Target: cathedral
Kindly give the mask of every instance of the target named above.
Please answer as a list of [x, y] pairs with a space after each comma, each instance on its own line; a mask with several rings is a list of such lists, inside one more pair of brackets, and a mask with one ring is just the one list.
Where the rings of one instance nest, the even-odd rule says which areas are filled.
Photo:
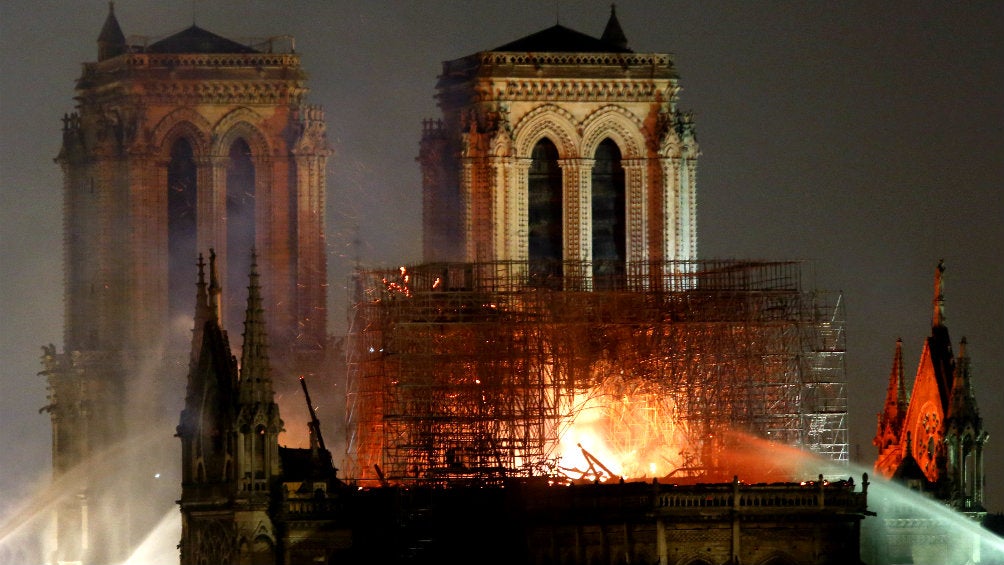
[[[583, 410], [600, 414], [608, 462], [638, 453], [604, 475], [659, 476], [675, 472], [696, 476], [711, 472], [743, 432], [816, 452], [842, 473], [848, 458], [842, 303], [838, 296], [803, 288], [798, 262], [702, 261], [697, 257], [697, 165], [700, 154], [693, 117], [679, 107], [680, 79], [670, 54], [633, 52], [613, 8], [600, 37], [556, 25], [492, 49], [444, 62], [435, 90], [442, 117], [424, 121], [419, 156], [422, 173], [424, 263], [395, 270], [358, 270], [348, 343], [348, 470], [353, 477], [370, 480], [488, 479], [533, 475], [564, 457], [555, 442]], [[733, 475], [717, 468], [718, 480]], [[588, 475], [588, 460], [576, 468]]]
[[[859, 562], [860, 523], [867, 515], [868, 478], [849, 480], [841, 304], [803, 287], [797, 262], [698, 261], [696, 238], [697, 140], [691, 116], [678, 108], [679, 79], [669, 54], [633, 52], [613, 9], [599, 38], [557, 25], [500, 46], [444, 63], [436, 94], [443, 117], [424, 122], [419, 154], [422, 175], [424, 264], [390, 273], [363, 270], [356, 274], [347, 397], [349, 470], [339, 477], [307, 391], [330, 388], [321, 378], [335, 363], [326, 330], [325, 169], [328, 153], [323, 110], [307, 103], [306, 76], [292, 47], [276, 37], [242, 44], [195, 26], [155, 41], [127, 41], [112, 8], [98, 37], [97, 61], [85, 63], [76, 88], [77, 111], [65, 116], [59, 163], [64, 171], [66, 315], [64, 351], [45, 347], [55, 478], [85, 477], [57, 510], [55, 562], [94, 565], [122, 562], [154, 519], [141, 502], [161, 497], [181, 506], [181, 565], [385, 563], [561, 563], [782, 564]], [[582, 438], [573, 450], [586, 461], [576, 468], [558, 454], [558, 439], [584, 400], [606, 399], [607, 430], [625, 452], [656, 445], [631, 467]], [[808, 450], [824, 458], [826, 468], [800, 478], [759, 459], [740, 468], [726, 457], [739, 444], [755, 450], [761, 439]], [[124, 450], [127, 471], [154, 460], [181, 471], [165, 494], [142, 483], [112, 482], [101, 464]], [[308, 421], [308, 447], [279, 446], [279, 434], [297, 417]], [[139, 432], [177, 436], [177, 451], [136, 440]], [[657, 457], [665, 445], [673, 445], [672, 459]]]
[[[672, 326], [650, 320], [676, 314], [699, 317], [716, 311], [731, 333], [744, 326], [753, 336], [784, 341], [772, 332], [801, 329], [776, 314], [752, 322], [737, 314], [749, 307], [773, 311], [787, 299], [795, 307], [803, 294], [795, 287], [776, 283], [798, 273], [796, 266], [693, 262], [696, 247], [693, 221], [697, 148], [690, 118], [676, 110], [676, 74], [667, 54], [635, 54], [629, 48], [613, 12], [601, 39], [557, 26], [489, 51], [445, 63], [438, 96], [444, 117], [425, 122], [420, 153], [425, 201], [425, 263], [393, 272], [358, 271], [350, 337], [349, 472], [340, 479], [318, 433], [307, 450], [279, 446], [278, 431], [284, 426], [274, 397], [257, 270], [252, 266], [240, 362], [231, 356], [228, 333], [220, 327], [217, 259], [210, 252], [208, 281], [200, 267], [188, 391], [177, 434], [182, 442], [181, 563], [826, 563], [858, 562], [858, 527], [867, 514], [867, 475], [860, 485], [820, 474], [802, 482], [756, 482], [731, 476], [662, 473], [628, 481], [592, 455], [592, 473], [582, 469], [575, 478], [546, 465], [557, 421], [578, 390], [592, 385], [622, 386], [608, 375], [617, 357], [629, 357], [639, 338], [630, 331], [652, 322], [657, 345], [707, 322]], [[787, 419], [755, 409], [767, 432], [815, 447], [838, 466], [847, 459], [842, 388], [833, 385], [831, 413], [814, 408], [803, 415], [831, 435], [812, 435]], [[790, 391], [824, 398], [829, 383], [822, 373], [812, 382], [778, 386], [770, 400], [781, 403]], [[690, 462], [695, 467], [718, 454], [711, 444], [696, 447]], [[820, 358], [842, 359], [840, 342], [831, 338]], [[633, 392], [654, 411], [662, 394]], [[681, 297], [707, 303], [707, 311], [682, 306]], [[574, 390], [564, 386], [574, 375], [583, 382]], [[706, 385], [692, 392], [707, 402]], [[769, 293], [772, 308], [755, 298]], [[598, 318], [580, 317], [579, 310], [596, 312]]]
[[[182, 393], [190, 346], [192, 281], [198, 250], [214, 248], [222, 294], [217, 297], [220, 325], [238, 333], [247, 297], [247, 280], [252, 248], [257, 252], [263, 294], [274, 299], [263, 302], [278, 386], [297, 391], [296, 374], [316, 374], [327, 356], [325, 221], [325, 171], [328, 154], [323, 110], [307, 103], [306, 75], [288, 40], [270, 38], [246, 46], [194, 26], [159, 40], [127, 41], [111, 5], [97, 40], [97, 60], [85, 63], [76, 84], [76, 110], [63, 117], [63, 144], [56, 160], [63, 170], [65, 315], [63, 351], [47, 346], [42, 357], [50, 395], [46, 409], [52, 421], [54, 475], [57, 481], [71, 481], [78, 494], [58, 509], [56, 561], [104, 564], [122, 561], [159, 516], [127, 493], [150, 485], [109, 485], [93, 472], [76, 475], [134, 447], [140, 434], [152, 429], [171, 430]], [[147, 448], [152, 452], [124, 456], [120, 467], [135, 467], [132, 476], [150, 476], [177, 465], [174, 450]], [[168, 508], [177, 496], [173, 489], [163, 488], [149, 498]]]

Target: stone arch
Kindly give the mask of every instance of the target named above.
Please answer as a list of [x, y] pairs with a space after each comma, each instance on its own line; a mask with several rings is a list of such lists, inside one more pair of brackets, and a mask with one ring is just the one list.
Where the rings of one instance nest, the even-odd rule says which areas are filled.
[[[268, 232], [265, 203], [272, 198], [271, 170], [273, 158], [273, 149], [268, 138], [259, 126], [263, 119], [259, 114], [247, 108], [237, 108], [219, 120], [213, 130], [212, 155], [216, 169], [215, 185], [218, 210], [225, 216], [226, 222], [219, 225], [221, 238], [225, 238], [226, 244], [221, 252], [223, 284], [222, 306], [225, 321], [230, 331], [238, 330], [246, 304], [247, 295], [246, 278], [251, 265], [250, 250], [261, 245], [261, 237]], [[237, 150], [242, 155], [235, 162], [233, 150]]]
[[644, 137], [644, 124], [628, 111], [618, 106], [608, 105], [593, 112], [583, 121], [581, 149], [583, 157], [589, 158], [593, 155], [601, 142], [608, 138], [614, 141], [618, 146], [624, 159], [643, 158], [646, 145]]
[[266, 135], [255, 125], [262, 122], [263, 118], [251, 109], [241, 107], [232, 111], [221, 119], [212, 130], [214, 142], [212, 149], [214, 155], [226, 157], [232, 144], [239, 138], [244, 139], [251, 149], [252, 153], [258, 160], [271, 157], [273, 150]]
[[534, 147], [542, 138], [547, 137], [555, 144], [559, 153], [559, 159], [576, 158], [580, 156], [578, 140], [574, 118], [569, 112], [553, 104], [546, 104], [531, 111], [521, 119], [514, 129], [513, 137], [516, 156], [529, 158]]
[[179, 138], [185, 137], [192, 146], [194, 154], [198, 159], [209, 154], [211, 143], [210, 139], [211, 125], [201, 114], [191, 108], [183, 107], [173, 111], [158, 122], [152, 131], [152, 144], [156, 152], [167, 160], [173, 145]]

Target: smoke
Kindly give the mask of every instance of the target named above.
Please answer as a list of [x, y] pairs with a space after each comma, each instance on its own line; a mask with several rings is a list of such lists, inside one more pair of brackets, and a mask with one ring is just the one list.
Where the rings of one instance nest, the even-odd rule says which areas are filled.
[[[39, 563], [48, 562], [56, 547], [53, 513], [60, 508], [80, 509], [82, 503], [86, 503], [89, 520], [93, 529], [121, 529], [125, 525], [145, 535], [151, 527], [141, 519], [144, 512], [156, 513], [158, 517], [169, 511], [177, 513], [174, 503], [181, 481], [165, 475], [158, 477], [152, 472], [144, 476], [135, 476], [137, 455], [147, 451], [150, 445], [160, 445], [164, 437], [171, 438], [170, 430], [151, 427], [137, 430], [126, 439], [94, 454], [52, 481], [41, 481], [30, 488], [25, 496], [16, 502], [0, 518], [0, 563]], [[95, 485], [103, 485], [118, 492], [95, 492]], [[129, 515], [138, 521], [131, 524], [123, 524], [124, 518]], [[123, 507], [118, 502], [127, 498], [133, 508]], [[180, 537], [180, 529], [174, 532], [173, 546]]]
[[177, 509], [172, 509], [165, 514], [161, 520], [149, 533], [123, 565], [178, 565], [178, 554], [177, 545], [181, 528], [181, 515]]

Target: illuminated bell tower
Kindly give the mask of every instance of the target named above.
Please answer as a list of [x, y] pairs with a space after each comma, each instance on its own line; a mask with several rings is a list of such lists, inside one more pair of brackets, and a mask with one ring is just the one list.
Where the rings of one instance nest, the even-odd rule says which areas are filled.
[[420, 153], [424, 192], [424, 257], [426, 261], [513, 262], [528, 264], [531, 277], [576, 279], [590, 289], [617, 283], [627, 270], [638, 271], [670, 260], [696, 260], [696, 171], [699, 152], [691, 116], [678, 110], [679, 81], [670, 54], [632, 52], [613, 10], [600, 39], [557, 25], [496, 48], [444, 63], [436, 90], [442, 119], [425, 121]]
[[188, 325], [192, 268], [199, 249], [216, 249], [224, 293], [221, 304], [224, 328], [238, 330], [246, 296], [245, 275], [252, 246], [258, 249], [265, 296], [283, 297], [267, 301], [271, 337], [278, 342], [310, 346], [322, 343], [326, 335], [324, 225], [326, 143], [323, 110], [306, 104], [306, 76], [294, 51], [280, 49], [292, 43], [273, 38], [249, 47], [194, 26], [148, 45], [126, 45], [112, 13], [99, 40], [99, 61], [85, 64], [77, 86], [77, 111], [64, 119], [64, 144], [58, 159], [65, 173], [67, 347], [103, 350], [126, 334], [141, 344], [166, 339], [165, 319], [184, 316]]
[[[247, 278], [252, 248], [258, 252], [262, 301], [278, 384], [289, 373], [290, 387], [296, 387], [295, 373], [322, 361], [326, 344], [325, 172], [328, 153], [323, 110], [306, 104], [306, 77], [289, 36], [242, 44], [194, 26], [157, 41], [127, 41], [111, 8], [98, 39], [97, 61], [85, 63], [76, 87], [76, 111], [63, 118], [63, 144], [57, 160], [64, 173], [64, 354], [49, 346], [43, 358], [50, 391], [48, 410], [52, 418], [54, 471], [57, 479], [128, 439], [131, 434], [171, 420], [178, 411], [166, 399], [180, 398], [192, 328], [192, 273], [199, 250], [214, 248], [218, 257], [220, 322], [223, 329], [239, 333], [247, 297]], [[60, 510], [57, 561], [116, 562], [136, 540], [128, 531], [137, 518], [126, 510], [111, 513], [110, 524], [94, 518], [102, 490], [96, 483], [81, 485], [79, 500]], [[174, 468], [178, 459], [169, 453], [165, 460]]]

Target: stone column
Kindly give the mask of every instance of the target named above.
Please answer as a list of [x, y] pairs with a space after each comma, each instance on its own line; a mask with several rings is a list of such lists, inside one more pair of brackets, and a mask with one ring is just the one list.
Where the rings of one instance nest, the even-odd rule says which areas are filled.
[[485, 165], [485, 182], [488, 193], [487, 197], [490, 206], [489, 215], [491, 256], [493, 261], [510, 260], [509, 251], [512, 237], [508, 228], [513, 210], [509, 198], [510, 191], [507, 180], [508, 158], [502, 157], [487, 157]]
[[685, 157], [682, 164], [681, 173], [679, 212], [682, 219], [680, 237], [678, 241], [678, 248], [677, 255], [679, 259], [688, 260], [697, 260], [697, 219], [696, 196], [696, 173], [697, 161], [695, 157]]
[[625, 182], [626, 246], [625, 269], [629, 288], [637, 290], [647, 289], [649, 244], [648, 246], [649, 181], [647, 168], [649, 164], [647, 159], [625, 159], [621, 161], [625, 172]]
[[298, 306], [297, 320], [311, 341], [322, 343], [326, 337], [326, 300], [327, 268], [325, 242], [325, 210], [326, 154], [313, 154], [308, 156], [298, 156], [296, 165], [298, 174], [297, 199], [298, 204], [295, 241], [298, 241], [297, 258]]
[[473, 228], [477, 220], [475, 216], [476, 207], [475, 202], [477, 189], [473, 184], [475, 176], [475, 165], [470, 157], [463, 157], [461, 161], [460, 185], [461, 189], [460, 200], [461, 229], [465, 236], [465, 245], [463, 261], [472, 262], [477, 259], [477, 238]]
[[528, 260], [529, 255], [528, 244], [528, 228], [529, 216], [528, 193], [528, 175], [532, 162], [531, 158], [513, 158], [510, 198], [514, 212], [509, 225], [509, 229], [514, 235], [510, 250], [512, 258], [524, 263]]
[[562, 171], [563, 187], [562, 201], [563, 205], [563, 267], [564, 287], [567, 290], [575, 289], [584, 290], [591, 288], [591, 270], [589, 266], [592, 256], [591, 242], [592, 234], [591, 193], [591, 182], [592, 168], [595, 161], [591, 159], [559, 159], [558, 164]]
[[662, 261], [673, 261], [679, 259], [677, 243], [682, 236], [681, 218], [679, 209], [681, 188], [680, 167], [680, 159], [676, 157], [664, 157], [659, 160], [662, 176], [661, 215], [660, 230], [658, 243], [661, 248]]

